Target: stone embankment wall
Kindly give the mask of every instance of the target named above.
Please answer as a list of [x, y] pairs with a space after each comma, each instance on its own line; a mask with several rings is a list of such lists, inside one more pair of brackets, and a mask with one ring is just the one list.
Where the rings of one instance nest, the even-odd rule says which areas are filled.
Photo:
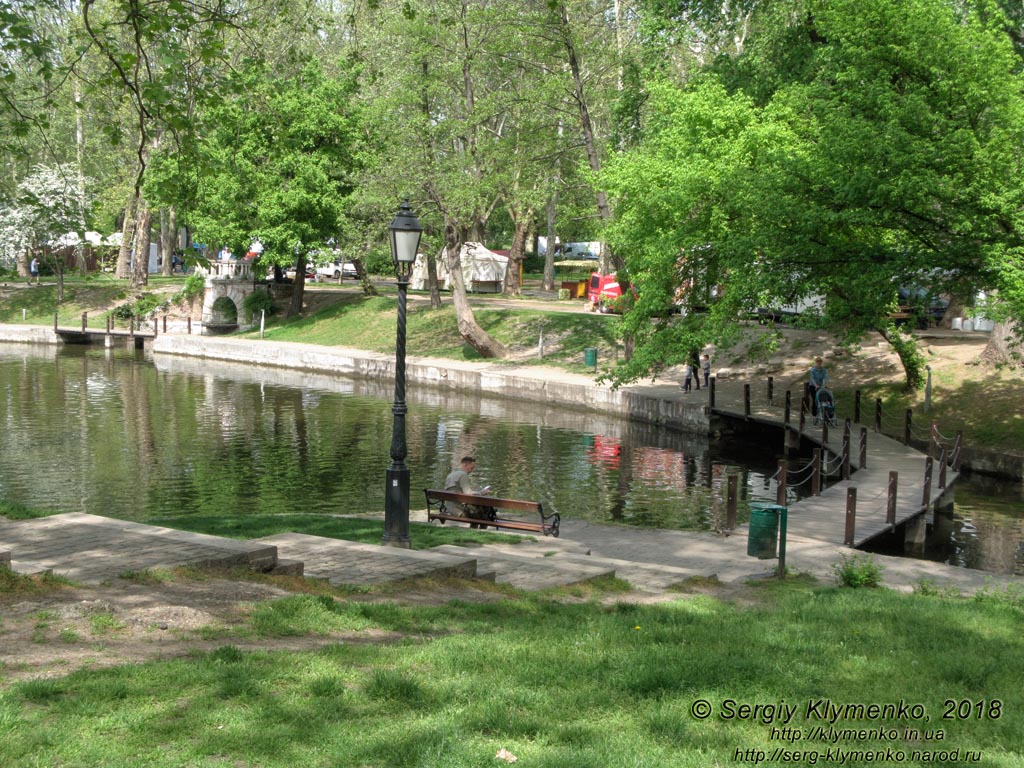
[[[696, 434], [708, 434], [709, 415], [703, 406], [653, 396], [638, 388], [623, 387], [616, 390], [597, 384], [590, 378], [550, 368], [518, 367], [493, 364], [408, 357], [406, 363], [407, 383], [491, 395], [497, 395], [550, 405], [598, 411]], [[178, 355], [362, 377], [393, 379], [396, 365], [393, 357], [367, 351], [291, 343], [273, 343], [251, 340], [165, 335], [154, 340], [153, 353]]]

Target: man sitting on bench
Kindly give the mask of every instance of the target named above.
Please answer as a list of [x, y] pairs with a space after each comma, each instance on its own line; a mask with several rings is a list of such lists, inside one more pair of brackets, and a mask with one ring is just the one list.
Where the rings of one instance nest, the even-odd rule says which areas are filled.
[[[466, 455], [461, 459], [459, 468], [452, 471], [445, 480], [444, 487], [446, 491], [474, 495], [486, 494], [491, 490], [489, 486], [477, 491], [468, 475], [473, 471], [476, 462], [475, 457]], [[493, 521], [496, 516], [496, 510], [490, 506], [450, 502], [458, 508], [464, 517]], [[471, 524], [470, 528], [481, 528], [486, 526]]]

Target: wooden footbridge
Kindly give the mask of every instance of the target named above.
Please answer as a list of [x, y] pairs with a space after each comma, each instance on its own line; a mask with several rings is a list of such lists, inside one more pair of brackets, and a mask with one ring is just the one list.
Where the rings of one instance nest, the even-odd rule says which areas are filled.
[[[742, 397], [717, 398], [714, 378], [707, 389], [711, 417], [778, 428], [783, 437], [785, 455], [790, 456], [810, 446], [814, 457], [809, 461], [781, 460], [773, 478], [777, 483], [777, 502], [788, 507], [788, 535], [857, 547], [883, 534], [903, 528], [907, 548], [923, 547], [928, 513], [952, 502], [951, 488], [957, 478], [962, 450], [962, 432], [951, 438], [942, 435], [935, 423], [930, 425], [925, 438], [915, 435], [911, 411], [904, 413], [902, 442], [882, 433], [882, 401], [876, 401], [873, 424], [861, 424], [860, 392], [856, 393], [852, 416], [834, 426], [824, 422], [816, 424], [801, 402], [786, 391], [781, 399], [774, 396], [772, 378], [757, 395], [749, 384], [743, 385]], [[786, 504], [786, 488], [806, 485], [811, 495]], [[914, 444], [927, 446], [925, 450], [915, 449]], [[831, 477], [838, 480], [828, 486]]]
[[[142, 348], [147, 341], [151, 341], [158, 336], [160, 324], [156, 319], [146, 323], [133, 317], [129, 319], [126, 327], [118, 327], [111, 316], [104, 317], [104, 327], [90, 326], [88, 314], [83, 311], [80, 324], [73, 326], [60, 326], [58, 315], [54, 315], [53, 331], [67, 344], [83, 344], [102, 343], [108, 347], [118, 344]], [[192, 334], [191, 318], [187, 319], [187, 333]], [[167, 319], [163, 316], [163, 332], [167, 333]]]

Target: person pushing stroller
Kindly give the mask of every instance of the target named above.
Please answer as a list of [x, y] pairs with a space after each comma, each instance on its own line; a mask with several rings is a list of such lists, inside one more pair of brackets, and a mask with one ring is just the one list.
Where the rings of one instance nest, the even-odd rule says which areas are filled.
[[818, 417], [818, 401], [817, 394], [820, 390], [829, 389], [830, 380], [826, 369], [823, 364], [823, 360], [820, 356], [815, 358], [815, 361], [809, 372], [809, 380], [806, 385], [805, 392], [805, 402], [811, 411], [813, 417]]

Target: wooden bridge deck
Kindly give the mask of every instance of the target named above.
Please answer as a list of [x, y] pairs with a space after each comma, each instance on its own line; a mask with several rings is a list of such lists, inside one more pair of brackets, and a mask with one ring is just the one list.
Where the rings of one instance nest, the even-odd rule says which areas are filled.
[[[857, 547], [933, 509], [944, 501], [943, 496], [954, 485], [957, 475], [951, 468], [945, 472], [945, 487], [939, 486], [941, 467], [940, 461], [934, 461], [930, 489], [930, 503], [926, 506], [923, 502], [927, 456], [922, 452], [877, 432], [869, 425], [851, 424], [851, 474], [849, 480], [841, 480], [822, 490], [821, 495], [803, 498], [788, 505], [787, 535], [837, 544], [845, 543], [847, 488], [856, 487], [856, 517], [853, 546]], [[714, 415], [740, 421], [754, 421], [798, 434], [798, 421], [785, 425], [783, 408], [762, 403], [751, 406], [750, 417], [745, 416], [743, 404], [723, 403], [716, 395], [716, 407], [710, 410]], [[842, 452], [843, 426], [830, 428], [827, 443], [822, 442], [822, 429], [808, 418], [802, 437], [837, 456]], [[886, 523], [890, 471], [898, 472], [895, 523]], [[805, 462], [790, 461], [791, 486], [801, 483], [808, 472], [798, 472]], [[859, 466], [861, 427], [867, 427], [867, 446], [865, 467]], [[799, 404], [794, 409], [795, 418], [799, 417]]]

